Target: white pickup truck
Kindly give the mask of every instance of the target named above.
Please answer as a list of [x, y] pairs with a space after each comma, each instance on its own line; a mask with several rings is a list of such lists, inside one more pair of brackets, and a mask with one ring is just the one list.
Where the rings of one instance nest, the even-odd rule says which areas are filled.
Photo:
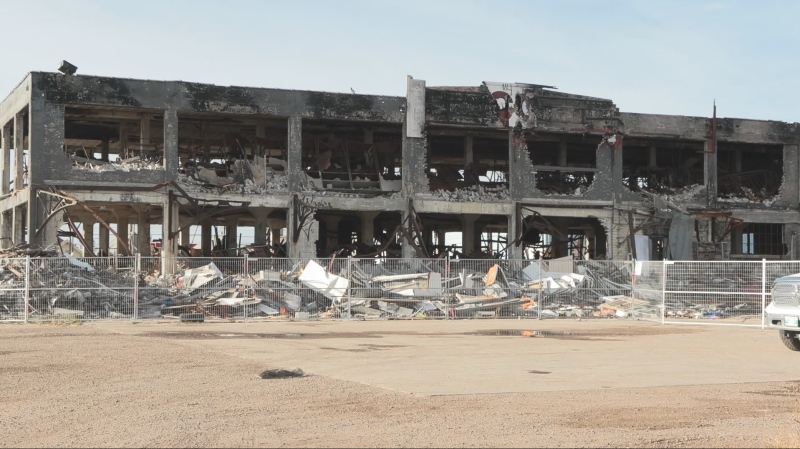
[[800, 352], [800, 273], [776, 279], [771, 289], [771, 303], [765, 308], [766, 318], [766, 323], [769, 328], [778, 329], [783, 343], [791, 350]]

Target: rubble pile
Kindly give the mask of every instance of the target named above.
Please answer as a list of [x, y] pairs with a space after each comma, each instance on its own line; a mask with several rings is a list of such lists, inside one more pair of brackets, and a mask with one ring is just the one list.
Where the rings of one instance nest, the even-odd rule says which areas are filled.
[[[64, 258], [30, 258], [29, 277], [29, 316], [34, 317], [78, 318], [83, 319], [112, 318], [123, 318], [131, 316], [134, 304], [134, 293], [136, 273], [133, 267], [98, 268], [70, 256]], [[24, 314], [24, 296], [26, 277], [25, 261], [21, 259], [2, 259], [0, 275], [0, 314], [10, 314], [12, 310]], [[118, 259], [129, 261], [133, 259]]]
[[508, 199], [510, 194], [507, 186], [503, 185], [494, 187], [479, 185], [473, 185], [468, 187], [457, 189], [450, 191], [441, 189], [431, 192], [435, 195], [449, 201], [461, 202], [474, 201], [478, 202], [483, 201], [487, 201], [499, 199]]
[[79, 156], [71, 155], [70, 157], [73, 167], [80, 169], [102, 172], [115, 171], [129, 172], [133, 171], [152, 170], [164, 170], [163, 163], [142, 158], [137, 156], [124, 159], [119, 159], [113, 162], [105, 161], [97, 159], [91, 159]]
[[[32, 258], [26, 273], [25, 258], [0, 258], [0, 318], [20, 317], [25, 307], [26, 276], [30, 278], [28, 315], [31, 319], [72, 317], [82, 319], [121, 318], [178, 318], [183, 314], [192, 313], [221, 318], [288, 317], [299, 319], [324, 318], [391, 319], [436, 318], [529, 317], [549, 318], [564, 317], [627, 317], [657, 319], [663, 313], [670, 318], [715, 319], [760, 313], [761, 277], [731, 265], [710, 275], [696, 274], [668, 277], [666, 298], [662, 307], [663, 287], [659, 276], [640, 276], [632, 262], [554, 260], [550, 261], [444, 260], [401, 259], [396, 260], [334, 259], [327, 262], [265, 259], [259, 269], [250, 270], [243, 260], [227, 260], [224, 266], [205, 260], [182, 260], [183, 267], [174, 275], [161, 275], [155, 265], [137, 273], [132, 258], [93, 259], [92, 264], [69, 256]], [[700, 295], [682, 292], [732, 292], [728, 294]]]

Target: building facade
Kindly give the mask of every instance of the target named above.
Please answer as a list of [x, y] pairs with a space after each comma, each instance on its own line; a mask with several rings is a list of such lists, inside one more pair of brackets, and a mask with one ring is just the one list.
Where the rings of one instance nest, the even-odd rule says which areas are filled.
[[[795, 123], [728, 118], [622, 113], [611, 100], [563, 93], [543, 85], [485, 82], [476, 87], [431, 87], [408, 76], [406, 97], [285, 90], [30, 72], [0, 105], [2, 153], [0, 160], [0, 244], [4, 248], [54, 248], [91, 255], [161, 254], [165, 259], [180, 255], [252, 255], [260, 257], [405, 257], [655, 259], [797, 259], [800, 224], [800, 131]], [[152, 242], [150, 225], [161, 225], [161, 242]], [[241, 244], [241, 229], [252, 229], [253, 241]], [[191, 247], [191, 232], [201, 235], [199, 244]]]

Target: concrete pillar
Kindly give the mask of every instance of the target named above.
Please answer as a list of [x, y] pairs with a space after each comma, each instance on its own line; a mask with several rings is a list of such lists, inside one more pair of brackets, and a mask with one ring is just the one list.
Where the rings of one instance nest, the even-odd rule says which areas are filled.
[[[266, 128], [264, 123], [257, 123], [255, 128], [256, 138], [266, 138]], [[255, 147], [256, 154], [260, 156], [265, 156], [264, 151], [265, 153], [265, 147], [262, 145], [257, 143]]]
[[254, 234], [254, 245], [259, 246], [263, 246], [267, 245], [268, 237], [267, 239], [268, 216], [271, 211], [269, 209], [261, 208], [251, 209], [251, 214], [255, 217]]
[[101, 141], [101, 160], [104, 161], [108, 162], [109, 160], [110, 146], [110, 139], [108, 136], [104, 136]]
[[800, 203], [800, 146], [796, 145], [783, 145], [783, 178], [778, 196], [778, 202], [782, 204], [793, 208]]
[[180, 245], [187, 248], [190, 248], [191, 240], [191, 227], [188, 221], [179, 222], [182, 229], [180, 232]]
[[0, 155], [0, 195], [6, 194], [10, 192], [10, 178], [11, 168], [10, 151], [12, 144], [12, 126], [7, 124], [2, 126], [2, 141], [0, 147], [0, 151], [2, 151], [2, 155]]
[[238, 247], [238, 218], [225, 218], [225, 245], [226, 249], [233, 249]]
[[617, 134], [615, 143], [611, 146], [612, 156], [612, 182], [614, 194], [614, 201], [621, 204], [624, 191], [623, 176], [623, 154], [624, 150], [623, 143], [623, 135]]
[[24, 116], [24, 111], [15, 115], [14, 120], [14, 152], [15, 156], [14, 167], [14, 187], [16, 190], [20, 190], [24, 188]]
[[34, 95], [30, 103], [27, 168], [27, 179], [28, 185], [35, 185], [44, 184], [47, 179], [61, 179], [65, 168], [63, 164], [64, 124], [65, 108], [64, 104], [51, 103], [46, 100], [44, 95]]
[[657, 168], [658, 164], [657, 163], [657, 149], [655, 145], [650, 145], [648, 151], [649, 149], [648, 166], [650, 168]]
[[742, 171], [742, 151], [738, 149], [734, 151], [734, 165], [734, 172], [737, 173], [741, 173]]
[[[129, 250], [131, 250], [130, 246], [129, 229], [129, 217], [126, 212], [118, 216], [117, 221], [117, 228], [116, 230], [120, 240], [127, 246]], [[117, 255], [124, 255], [124, 250], [122, 246], [118, 240], [117, 245]]]
[[[507, 241], [510, 242], [514, 241], [517, 237], [520, 230], [518, 229], [515, 215], [511, 215], [507, 217], [508, 224]], [[510, 260], [518, 260], [523, 258], [523, 249], [521, 244], [514, 243], [508, 245], [506, 257]]]
[[169, 109], [164, 112], [163, 126], [164, 128], [164, 166], [169, 180], [178, 175], [179, 160], [178, 135], [178, 122], [177, 111], [174, 109]]
[[150, 217], [150, 211], [148, 207], [137, 211], [137, 252], [143, 257], [147, 257], [151, 256], [151, 246], [150, 242], [151, 238], [150, 233], [150, 225], [149, 221]]
[[287, 151], [288, 155], [287, 159], [288, 183], [289, 192], [298, 192], [302, 190], [303, 171], [302, 162], [302, 117], [289, 117], [288, 122], [288, 140]]
[[94, 251], [94, 229], [95, 221], [86, 219], [82, 221], [82, 228], [84, 241], [86, 242], [87, 247], [84, 248], [83, 257], [91, 257]]
[[[290, 258], [301, 259], [307, 259], [316, 257], [316, 243], [319, 237], [319, 224], [316, 219], [310, 219], [305, 222], [302, 229], [295, 229], [295, 225], [299, 224], [299, 218], [295, 215], [299, 212], [295, 204], [288, 209], [287, 218], [287, 253]], [[292, 202], [300, 201], [296, 198]]]
[[706, 141], [704, 144], [704, 183], [707, 189], [707, 207], [716, 207], [717, 202], [718, 190], [717, 154], [716, 142]]
[[0, 248], [6, 249], [12, 247], [13, 231], [13, 214], [14, 216], [13, 209], [11, 210], [3, 211], [0, 216], [2, 220], [0, 223]]
[[171, 237], [172, 233], [177, 231], [179, 224], [179, 205], [176, 199], [172, 196], [172, 191], [168, 191], [169, 193], [165, 197], [162, 204], [162, 234], [161, 259], [162, 273], [167, 274], [173, 274], [175, 270], [176, 258], [178, 254], [178, 240], [177, 236]]
[[473, 136], [465, 136], [464, 149], [464, 168], [466, 168], [473, 164], [474, 160], [474, 140]]
[[[428, 177], [424, 170], [427, 163], [425, 129], [425, 81], [412, 79], [409, 75], [407, 79], [407, 103], [403, 127], [402, 146], [402, 166], [401, 170], [402, 190], [405, 197], [413, 197], [415, 193], [429, 193]], [[413, 248], [410, 254], [414, 254]]]
[[363, 142], [369, 144], [373, 144], [374, 134], [373, 130], [369, 129], [363, 131]]
[[110, 255], [109, 251], [110, 241], [109, 235], [110, 235], [108, 228], [107, 228], [101, 224], [99, 226], [99, 249], [98, 256], [106, 257]]
[[[401, 242], [401, 254], [402, 258], [417, 258], [417, 253], [413, 246], [404, 238], [400, 240]], [[409, 213], [407, 209], [402, 212], [402, 216], [401, 220], [403, 224], [404, 223], [407, 228], [408, 224]]]
[[127, 156], [126, 151], [128, 147], [128, 133], [127, 124], [124, 122], [120, 124], [119, 133], [119, 158], [126, 158]]
[[149, 151], [149, 147], [151, 135], [151, 124], [150, 122], [151, 118], [149, 114], [143, 114], [140, 121], [140, 150], [144, 153]]
[[273, 245], [277, 245], [281, 244], [282, 228], [277, 226], [275, 227], [270, 227], [270, 244]]
[[475, 232], [475, 224], [480, 215], [464, 215], [461, 217], [462, 221], [462, 253], [466, 255], [475, 252], [476, 233]]
[[212, 242], [212, 222], [208, 219], [202, 221], [201, 226], [201, 247], [203, 256], [208, 257], [210, 256], [213, 247]]
[[568, 165], [567, 150], [567, 142], [564, 140], [560, 140], [559, 145], [557, 165], [563, 167]]
[[27, 212], [27, 207], [24, 205], [15, 206], [13, 210], [12, 238], [13, 246], [25, 243], [25, 227]]
[[375, 235], [374, 221], [380, 213], [380, 211], [370, 211], [366, 212], [361, 212], [361, 242], [370, 245], [374, 245], [374, 233]]

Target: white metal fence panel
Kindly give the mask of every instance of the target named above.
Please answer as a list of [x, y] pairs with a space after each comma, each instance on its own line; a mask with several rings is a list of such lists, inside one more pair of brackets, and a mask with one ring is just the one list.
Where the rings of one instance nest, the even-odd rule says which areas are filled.
[[765, 295], [763, 279], [763, 261], [675, 261], [665, 263], [665, 271], [664, 322], [675, 323], [706, 323], [762, 326]]

